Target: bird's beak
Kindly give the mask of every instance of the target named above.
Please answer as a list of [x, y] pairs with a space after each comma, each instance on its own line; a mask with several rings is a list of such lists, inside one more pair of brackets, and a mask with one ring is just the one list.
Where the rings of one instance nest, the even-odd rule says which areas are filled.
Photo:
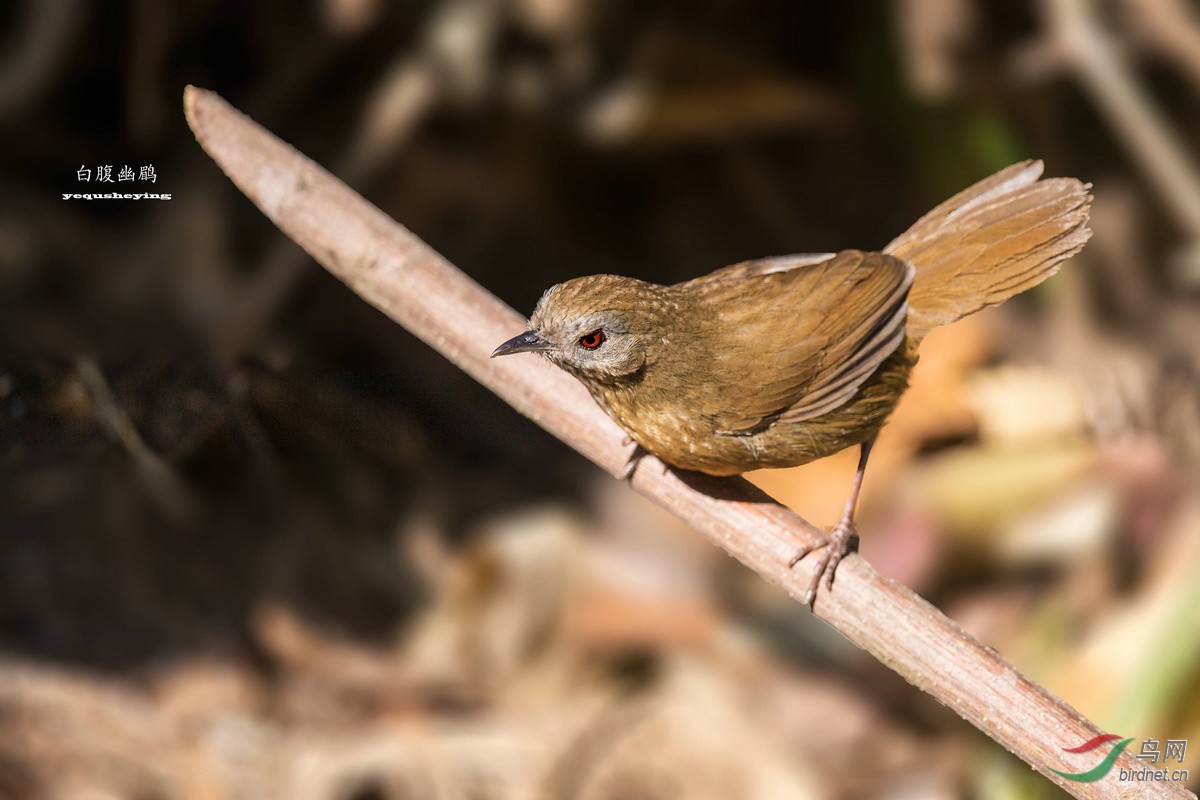
[[491, 357], [513, 354], [515, 353], [544, 351], [552, 349], [552, 345], [541, 338], [536, 331], [531, 330], [523, 333], [501, 344], [492, 352]]

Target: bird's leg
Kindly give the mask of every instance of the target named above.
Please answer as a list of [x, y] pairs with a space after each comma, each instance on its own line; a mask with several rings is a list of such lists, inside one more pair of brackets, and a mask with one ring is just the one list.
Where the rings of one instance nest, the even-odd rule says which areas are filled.
[[857, 549], [858, 538], [854, 525], [854, 516], [866, 466], [874, 440], [874, 438], [860, 444], [860, 456], [851, 491], [840, 520], [831, 532], [812, 544], [800, 549], [796, 555], [789, 561], [789, 567], [793, 567], [808, 554], [817, 550], [824, 550], [824, 554], [814, 573], [809, 587], [801, 601], [812, 608], [819, 590], [821, 579], [825, 579], [827, 588], [831, 589], [837, 567], [846, 554]]
[[642, 458], [648, 454], [644, 448], [630, 437], [626, 436], [624, 442], [627, 446], [631, 446], [628, 454], [626, 463], [620, 475], [620, 479], [627, 481], [631, 480], [636, 469]]

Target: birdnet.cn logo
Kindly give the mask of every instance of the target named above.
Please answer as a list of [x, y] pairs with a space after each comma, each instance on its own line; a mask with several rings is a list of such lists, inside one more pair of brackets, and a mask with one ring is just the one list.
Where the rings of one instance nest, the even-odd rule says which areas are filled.
[[[1189, 779], [1188, 769], [1173, 768], [1172, 763], [1182, 764], [1186, 755], [1187, 739], [1167, 739], [1164, 744], [1157, 739], [1146, 739], [1141, 742], [1140, 751], [1136, 758], [1153, 765], [1137, 769], [1118, 768], [1116, 778], [1120, 781], [1163, 781], [1168, 780], [1186, 783]], [[1091, 753], [1102, 754], [1104, 746], [1110, 742], [1116, 742], [1092, 769], [1073, 773], [1052, 769], [1051, 771], [1069, 780], [1079, 782], [1095, 782], [1109, 774], [1121, 753], [1134, 739], [1121, 737], [1114, 734], [1102, 734], [1074, 747], [1063, 748], [1064, 752], [1076, 754]]]

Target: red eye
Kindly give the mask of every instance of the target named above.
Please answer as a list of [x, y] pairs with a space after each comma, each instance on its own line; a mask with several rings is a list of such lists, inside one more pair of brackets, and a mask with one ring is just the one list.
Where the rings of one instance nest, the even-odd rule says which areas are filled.
[[579, 343], [583, 348], [590, 350], [594, 350], [601, 346], [606, 339], [605, 335], [602, 329], [598, 329], [580, 338]]

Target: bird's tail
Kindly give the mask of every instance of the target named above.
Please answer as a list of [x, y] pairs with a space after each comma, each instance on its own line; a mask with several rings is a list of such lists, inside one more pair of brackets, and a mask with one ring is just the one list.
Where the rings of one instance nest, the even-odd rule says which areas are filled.
[[908, 337], [916, 344], [932, 329], [1004, 301], [1032, 287], [1056, 272], [1061, 262], [1078, 252], [1092, 235], [1089, 227], [1090, 185], [1071, 178], [1039, 179], [1044, 167], [1041, 161], [1026, 161], [1011, 166], [979, 182], [934, 208], [883, 251], [913, 265], [916, 274], [909, 295]]

